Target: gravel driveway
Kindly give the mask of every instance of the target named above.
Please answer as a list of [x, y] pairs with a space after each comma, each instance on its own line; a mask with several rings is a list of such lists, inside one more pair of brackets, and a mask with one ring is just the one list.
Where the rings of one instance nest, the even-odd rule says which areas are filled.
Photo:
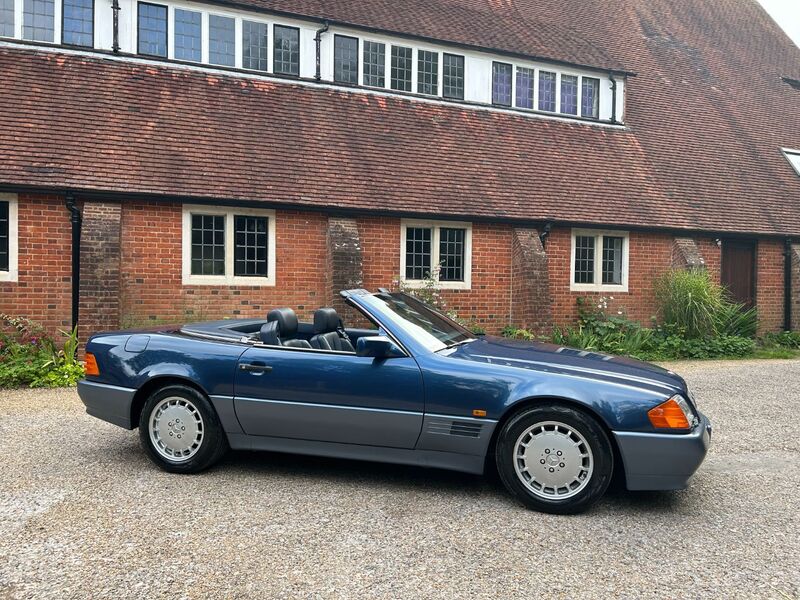
[[426, 597], [761, 598], [796, 599], [800, 592], [800, 361], [682, 363], [673, 367], [685, 376], [715, 427], [710, 455], [687, 491], [671, 493], [612, 493], [587, 515], [560, 517], [525, 511], [492, 480], [442, 471], [272, 454], [232, 453], [212, 471], [196, 476], [168, 475], [151, 465], [138, 446], [138, 435], [88, 417], [74, 390], [0, 392], [0, 598], [55, 597], [262, 597]]

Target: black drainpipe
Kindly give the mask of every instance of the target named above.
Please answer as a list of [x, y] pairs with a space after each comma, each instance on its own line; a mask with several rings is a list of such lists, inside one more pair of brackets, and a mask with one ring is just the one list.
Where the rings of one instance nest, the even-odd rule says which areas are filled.
[[113, 38], [112, 49], [115, 54], [119, 53], [120, 49], [119, 40], [119, 13], [120, 9], [119, 0], [112, 0], [113, 22]]
[[317, 30], [314, 40], [316, 44], [316, 72], [315, 77], [316, 81], [321, 81], [321, 45], [322, 35], [329, 30], [329, 24], [327, 20], [323, 22], [323, 27]]
[[80, 254], [81, 224], [82, 222], [80, 210], [76, 207], [74, 196], [71, 192], [67, 192], [65, 206], [71, 212], [72, 251], [72, 307], [71, 316], [73, 329], [77, 326], [79, 319], [80, 277]]
[[792, 242], [790, 238], [786, 238], [784, 256], [785, 260], [784, 267], [784, 330], [789, 332], [792, 328], [792, 265], [793, 253]]
[[612, 83], [612, 111], [611, 122], [616, 124], [617, 120], [616, 116], [617, 98], [617, 81], [614, 77], [613, 71], [609, 76]]

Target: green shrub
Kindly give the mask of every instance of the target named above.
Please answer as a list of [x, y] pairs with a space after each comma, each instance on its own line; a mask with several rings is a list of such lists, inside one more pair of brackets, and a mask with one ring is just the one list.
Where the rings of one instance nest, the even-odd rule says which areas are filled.
[[82, 365], [77, 359], [78, 340], [77, 331], [67, 332], [60, 332], [65, 339], [60, 347], [49, 337], [45, 334], [41, 326], [27, 319], [12, 317], [0, 314], [0, 322], [9, 332], [0, 332], [0, 387], [59, 387], [75, 385], [83, 375]]
[[678, 328], [689, 338], [703, 338], [715, 334], [715, 316], [724, 302], [722, 287], [712, 281], [707, 271], [698, 269], [690, 270], [671, 270], [656, 280], [655, 289], [659, 316], [662, 323]]
[[716, 310], [713, 316], [715, 333], [723, 336], [734, 336], [750, 338], [755, 338], [758, 328], [758, 319], [757, 310], [754, 308], [747, 309], [743, 304], [739, 304], [723, 301]]
[[770, 348], [777, 348], [800, 349], [800, 332], [796, 331], [785, 331], [778, 333], [768, 333], [763, 336], [761, 340], [762, 347]]

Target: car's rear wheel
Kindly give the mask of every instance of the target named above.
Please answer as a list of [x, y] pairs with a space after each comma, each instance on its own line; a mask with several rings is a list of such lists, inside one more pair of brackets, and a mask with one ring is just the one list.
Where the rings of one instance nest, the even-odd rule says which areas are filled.
[[141, 441], [150, 458], [165, 471], [180, 473], [195, 473], [210, 467], [222, 457], [228, 448], [227, 439], [216, 414], [208, 399], [198, 391], [190, 387], [181, 385], [171, 385], [155, 391], [147, 400], [141, 414], [139, 428]]
[[584, 511], [602, 496], [610, 483], [613, 470], [613, 451], [606, 432], [592, 416], [574, 408], [560, 405], [543, 405], [526, 409], [509, 419], [498, 435], [496, 453], [497, 470], [506, 488], [529, 508], [561, 515]]

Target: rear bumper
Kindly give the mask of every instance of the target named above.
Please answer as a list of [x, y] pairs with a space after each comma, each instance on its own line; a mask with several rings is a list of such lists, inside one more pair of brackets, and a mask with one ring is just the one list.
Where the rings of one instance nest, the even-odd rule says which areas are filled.
[[135, 427], [131, 422], [131, 407], [136, 390], [84, 380], [80, 380], [77, 386], [79, 396], [86, 407], [86, 412], [90, 415], [129, 430]]
[[621, 454], [625, 470], [627, 486], [628, 490], [676, 490], [686, 488], [689, 480], [705, 458], [710, 443], [711, 431], [711, 424], [705, 416], [700, 413], [700, 422], [692, 432], [680, 435], [632, 432], [613, 432]]

